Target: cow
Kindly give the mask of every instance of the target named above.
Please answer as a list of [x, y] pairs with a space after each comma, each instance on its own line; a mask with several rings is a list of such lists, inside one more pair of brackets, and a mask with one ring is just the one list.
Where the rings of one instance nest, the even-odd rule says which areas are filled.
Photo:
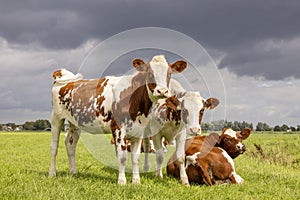
[[[180, 176], [181, 180], [184, 185], [189, 185], [186, 175], [186, 172], [184, 166], [185, 159], [184, 148], [184, 144], [187, 135], [197, 134], [201, 134], [201, 130], [200, 125], [204, 111], [204, 109], [213, 109], [219, 104], [219, 100], [215, 98], [204, 99], [199, 92], [186, 91], [179, 96], [180, 97], [173, 96], [166, 99], [159, 99], [157, 103], [152, 107], [150, 112], [152, 116], [148, 124], [148, 135], [152, 136], [154, 147], [156, 150], [156, 176], [162, 178], [163, 178], [162, 169], [162, 165], [165, 153], [162, 143], [163, 137], [169, 143], [176, 139], [176, 157], [180, 164]], [[147, 151], [145, 155], [144, 171], [149, 170], [148, 158]]]
[[182, 60], [177, 61], [172, 64], [168, 63], [163, 55], [153, 56], [151, 61], [146, 63], [141, 59], [134, 59], [132, 63], [137, 72], [131, 75], [121, 76], [106, 76], [99, 79], [83, 79], [80, 74], [74, 74], [65, 69], [60, 69], [53, 73], [54, 83], [52, 87], [52, 112], [51, 116], [52, 136], [50, 148], [51, 156], [51, 163], [49, 173], [50, 176], [56, 176], [56, 158], [58, 147], [60, 131], [66, 119], [70, 126], [65, 141], [69, 162], [71, 175], [76, 173], [75, 153], [80, 131], [81, 130], [92, 133], [112, 132], [114, 139], [119, 171], [118, 180], [118, 184], [126, 184], [125, 169], [125, 165], [127, 160], [126, 139], [131, 141], [132, 177], [132, 183], [140, 184], [140, 178], [138, 164], [140, 153], [141, 138], [144, 133], [144, 128], [148, 121], [148, 117], [151, 106], [160, 98], [165, 98], [171, 96], [169, 89], [170, 78], [172, 73], [181, 73], [187, 66], [187, 62]]
[[[246, 148], [242, 141], [248, 138], [251, 132], [249, 128], [244, 129], [239, 133], [229, 128], [224, 128], [220, 136], [216, 133], [212, 133], [207, 136], [195, 136], [185, 141], [186, 167], [186, 171], [189, 181], [192, 183], [212, 185], [220, 183], [232, 183], [241, 184], [243, 180], [235, 171], [233, 159], [246, 151]], [[174, 153], [169, 160], [167, 166], [167, 175], [179, 179], [180, 175], [180, 165]]]

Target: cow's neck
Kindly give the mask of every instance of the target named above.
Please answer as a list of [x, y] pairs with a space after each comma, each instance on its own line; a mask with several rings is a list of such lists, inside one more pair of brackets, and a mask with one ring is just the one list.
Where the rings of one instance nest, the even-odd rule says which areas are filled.
[[152, 105], [152, 101], [149, 97], [149, 93], [147, 92], [151, 92], [146, 83], [147, 75], [146, 73], [138, 73], [133, 77], [131, 87], [130, 85], [131, 90], [131, 93], [128, 104], [129, 104], [129, 110], [130, 118], [134, 121], [135, 121], [137, 116], [140, 115], [144, 115], [147, 117], [149, 113], [149, 111]]

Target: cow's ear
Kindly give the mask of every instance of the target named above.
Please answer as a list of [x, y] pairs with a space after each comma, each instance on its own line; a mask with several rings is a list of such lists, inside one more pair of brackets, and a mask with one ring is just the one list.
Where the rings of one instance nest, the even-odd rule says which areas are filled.
[[144, 61], [141, 59], [137, 58], [133, 60], [132, 63], [133, 67], [135, 67], [137, 71], [146, 71], [147, 69], [147, 68]]
[[187, 66], [187, 62], [182, 60], [178, 60], [180, 61], [177, 61], [169, 66], [171, 67], [173, 73], [181, 73]]
[[208, 144], [212, 147], [213, 147], [217, 144], [219, 144], [221, 136], [220, 138], [219, 134], [215, 133], [210, 133], [205, 139]]
[[204, 108], [207, 109], [213, 109], [217, 106], [219, 105], [220, 101], [218, 99], [214, 98], [211, 98], [207, 99], [204, 103]]
[[241, 137], [242, 135], [243, 140], [247, 139], [250, 135], [251, 133], [251, 129], [250, 128], [246, 128], [240, 132]]

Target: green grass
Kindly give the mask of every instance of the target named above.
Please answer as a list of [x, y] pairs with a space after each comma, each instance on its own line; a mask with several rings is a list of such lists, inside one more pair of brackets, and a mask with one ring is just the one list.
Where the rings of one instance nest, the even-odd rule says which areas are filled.
[[[161, 180], [154, 177], [154, 172], [141, 174], [141, 185], [134, 185], [130, 183], [131, 173], [126, 174], [128, 184], [124, 186], [117, 185], [117, 171], [110, 166], [117, 166], [114, 149], [106, 135], [96, 136], [84, 135], [79, 142], [77, 150], [77, 166], [79, 173], [73, 176], [68, 173], [69, 169], [66, 152], [64, 145], [64, 135], [61, 134], [59, 153], [57, 159], [57, 176], [53, 178], [48, 178], [48, 172], [50, 159], [49, 146], [51, 136], [49, 132], [28, 132], [24, 133], [6, 132], [0, 132], [0, 199], [300, 199], [300, 134], [252, 134], [249, 139], [244, 142], [247, 146], [247, 152], [234, 160], [237, 173], [243, 177], [245, 181], [242, 185], [231, 185], [205, 186], [193, 185], [188, 188], [181, 185], [178, 180], [167, 177], [164, 169], [165, 178]], [[262, 152], [258, 151], [254, 144], [260, 145]], [[111, 153], [100, 154], [104, 150]], [[165, 159], [172, 153], [171, 149]], [[101, 139], [100, 143], [94, 142]], [[129, 158], [128, 165], [131, 163]]]

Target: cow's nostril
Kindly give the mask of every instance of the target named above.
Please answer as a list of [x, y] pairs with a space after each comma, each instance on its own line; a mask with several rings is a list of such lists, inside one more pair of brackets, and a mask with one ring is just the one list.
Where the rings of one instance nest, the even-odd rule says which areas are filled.
[[190, 128], [191, 133], [196, 134], [201, 130], [198, 128]]
[[246, 151], [246, 147], [245, 144], [242, 148], [243, 151]]
[[157, 93], [160, 94], [161, 94], [161, 92], [158, 88]]

